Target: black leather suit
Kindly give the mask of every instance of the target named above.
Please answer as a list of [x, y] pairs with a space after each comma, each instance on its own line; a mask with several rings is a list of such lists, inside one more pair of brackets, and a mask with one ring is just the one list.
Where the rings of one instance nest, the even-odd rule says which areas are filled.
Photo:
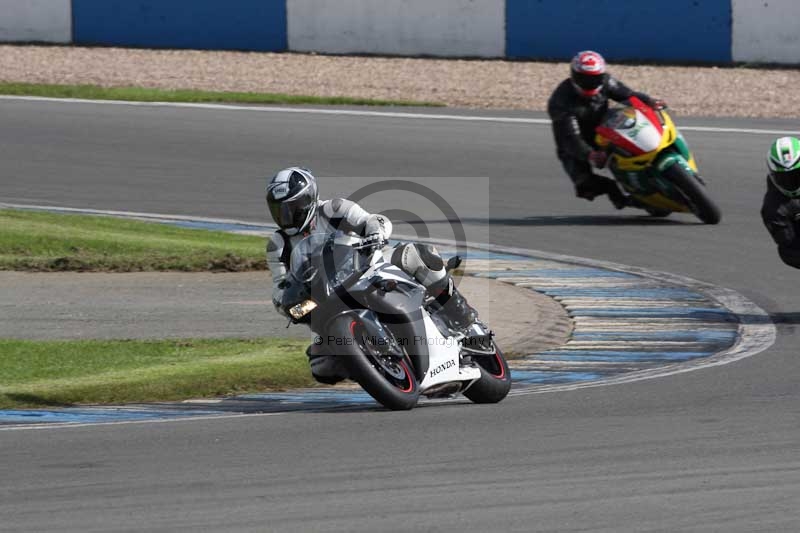
[[783, 262], [795, 268], [800, 268], [800, 220], [800, 199], [791, 199], [783, 195], [767, 178], [767, 190], [762, 204], [761, 215], [765, 226], [778, 246], [778, 253]]
[[602, 194], [608, 194], [612, 202], [619, 207], [624, 206], [625, 198], [614, 181], [594, 173], [587, 159], [590, 152], [597, 148], [594, 142], [595, 127], [599, 125], [608, 109], [609, 99], [619, 102], [626, 100], [632, 96], [636, 96], [648, 105], [654, 106], [655, 101], [646, 94], [634, 91], [617, 79], [605, 74], [606, 78], [599, 94], [592, 97], [586, 97], [578, 93], [569, 78], [565, 80], [555, 89], [548, 102], [548, 113], [551, 119], [558, 157], [576, 187], [576, 196], [591, 200]]

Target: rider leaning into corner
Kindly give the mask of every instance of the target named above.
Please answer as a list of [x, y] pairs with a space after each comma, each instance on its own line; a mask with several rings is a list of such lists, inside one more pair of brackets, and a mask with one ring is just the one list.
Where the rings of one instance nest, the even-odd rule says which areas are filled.
[[609, 99], [619, 102], [635, 96], [648, 105], [657, 109], [665, 108], [663, 100], [654, 99], [643, 93], [633, 91], [620, 81], [607, 73], [605, 60], [599, 53], [591, 51], [581, 51], [571, 60], [570, 77], [559, 84], [548, 101], [548, 113], [551, 119], [559, 159], [575, 186], [576, 196], [591, 201], [597, 196], [606, 194], [617, 209], [632, 205], [631, 199], [622, 192], [614, 180], [594, 173], [591, 166], [601, 168], [605, 166], [607, 154], [595, 145], [595, 129], [601, 122], [608, 109]]
[[800, 268], [800, 140], [794, 137], [782, 137], [772, 143], [766, 159], [768, 169], [767, 190], [762, 203], [761, 214], [764, 224], [778, 246], [779, 256], [786, 264], [795, 268]]
[[[342, 198], [320, 201], [316, 179], [308, 169], [291, 167], [280, 171], [268, 181], [266, 192], [266, 200], [270, 214], [279, 228], [269, 239], [266, 251], [267, 261], [272, 277], [273, 303], [280, 312], [281, 297], [293, 246], [312, 233], [334, 234], [338, 230], [362, 237], [365, 244], [385, 244], [391, 235], [392, 223], [382, 215], [369, 213], [356, 203]], [[384, 247], [384, 258], [417, 280], [439, 304], [442, 319], [452, 330], [464, 330], [475, 322], [477, 315], [457, 289], [450, 274], [446, 270], [444, 261], [432, 245], [404, 243], [391, 248]], [[326, 353], [324, 346], [311, 344], [306, 351], [314, 378], [321, 383], [332, 384], [347, 378], [345, 370], [334, 354]]]

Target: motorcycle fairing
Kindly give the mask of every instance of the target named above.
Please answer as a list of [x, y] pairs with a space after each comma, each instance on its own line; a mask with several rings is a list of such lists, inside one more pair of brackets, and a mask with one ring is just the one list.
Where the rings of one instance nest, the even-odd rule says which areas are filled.
[[662, 176], [662, 172], [674, 164], [680, 164], [688, 168], [692, 167], [679, 152], [671, 147], [665, 151], [661, 152], [653, 165], [639, 171], [622, 171], [612, 166], [612, 171], [625, 190], [641, 202], [656, 208], [677, 212], [690, 212], [690, 208], [682, 203], [682, 197], [667, 179]]
[[[358, 303], [366, 308], [372, 309], [380, 314], [396, 314], [408, 315], [422, 306], [426, 292], [425, 287], [413, 280], [399, 268], [391, 264], [384, 263], [362, 275], [361, 279], [347, 291]], [[392, 290], [385, 290], [381, 288], [380, 281], [392, 280], [396, 283]]]
[[429, 358], [429, 367], [424, 377], [419, 384], [422, 393], [435, 386], [444, 383], [459, 381], [463, 383], [462, 391], [482, 376], [478, 367], [466, 366], [462, 367], [460, 359], [460, 342], [453, 337], [444, 337], [429, 316], [424, 315], [423, 319], [425, 331], [425, 338], [417, 341], [427, 343]]
[[655, 111], [633, 96], [629, 106], [611, 110], [603, 124], [597, 128], [597, 145], [612, 152], [608, 167], [625, 190], [641, 202], [656, 208], [676, 212], [690, 212], [689, 206], [684, 205], [683, 196], [661, 174], [673, 164], [680, 164], [697, 173], [697, 165], [684, 139], [677, 129], [670, 115], [665, 110]]
[[[596, 129], [596, 142], [599, 147], [609, 149], [612, 153], [612, 163], [622, 170], [629, 171], [642, 170], [650, 166], [658, 154], [676, 141], [678, 134], [673, 121], [666, 111], [655, 111], [633, 96], [629, 101], [631, 106], [612, 109], [603, 124]], [[620, 120], [621, 116], [628, 120]]]
[[[630, 157], [641, 157], [658, 149], [662, 142], [663, 132], [660, 123], [651, 123], [641, 111], [633, 110], [636, 119], [625, 123], [629, 127], [619, 127], [615, 129], [608, 126], [609, 122], [597, 128], [597, 132], [606, 143], [612, 145], [626, 155]], [[612, 111], [610, 120], [617, 122], [616, 114], [625, 114], [631, 108], [620, 110]]]

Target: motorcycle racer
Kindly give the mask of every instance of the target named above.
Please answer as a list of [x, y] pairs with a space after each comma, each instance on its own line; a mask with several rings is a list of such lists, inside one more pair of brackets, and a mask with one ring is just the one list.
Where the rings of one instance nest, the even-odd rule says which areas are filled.
[[[266, 250], [267, 262], [272, 277], [273, 303], [279, 312], [282, 293], [293, 246], [312, 233], [332, 234], [339, 230], [363, 237], [363, 244], [383, 245], [391, 235], [392, 224], [384, 215], [371, 214], [352, 201], [340, 198], [321, 201], [318, 193], [317, 180], [309, 170], [301, 167], [290, 167], [280, 171], [269, 180], [266, 189], [266, 202], [272, 218], [279, 227], [268, 241]], [[446, 270], [444, 261], [433, 245], [404, 243], [391, 248], [385, 248], [384, 253], [389, 261], [417, 280], [439, 304], [442, 318], [451, 329], [460, 330], [469, 327], [478, 316], [457, 289], [451, 276]], [[326, 353], [324, 347], [312, 343], [307, 350], [312, 373], [317, 382], [333, 384], [347, 377], [343, 367], [334, 354]]]
[[770, 147], [766, 159], [768, 169], [767, 188], [763, 201], [761, 211], [762, 220], [778, 247], [778, 253], [784, 263], [795, 268], [800, 268], [800, 139], [793, 137], [783, 137], [774, 141]]
[[599, 125], [608, 109], [609, 99], [620, 102], [635, 95], [646, 104], [657, 109], [665, 107], [665, 103], [640, 92], [633, 91], [620, 81], [607, 73], [605, 60], [599, 53], [592, 51], [582, 51], [575, 55], [570, 64], [570, 76], [559, 84], [548, 101], [548, 113], [551, 119], [558, 157], [574, 185], [576, 196], [591, 201], [597, 196], [606, 194], [618, 210], [630, 205], [629, 198], [620, 189], [614, 180], [594, 173], [592, 167], [603, 168], [608, 156], [594, 144], [595, 127]]

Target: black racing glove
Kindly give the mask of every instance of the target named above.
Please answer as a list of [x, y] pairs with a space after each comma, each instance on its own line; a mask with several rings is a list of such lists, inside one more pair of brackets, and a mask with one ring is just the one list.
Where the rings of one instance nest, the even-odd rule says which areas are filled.
[[608, 155], [605, 151], [599, 150], [593, 150], [589, 152], [587, 159], [590, 164], [597, 168], [604, 168], [608, 160]]

